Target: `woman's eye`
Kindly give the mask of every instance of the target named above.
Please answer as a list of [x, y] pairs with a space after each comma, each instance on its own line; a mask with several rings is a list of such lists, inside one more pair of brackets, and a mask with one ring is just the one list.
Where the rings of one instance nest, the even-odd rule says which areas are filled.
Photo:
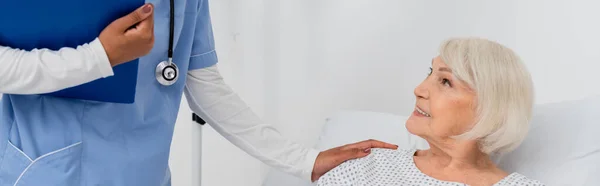
[[428, 76], [432, 74], [433, 69], [431, 67], [429, 68], [430, 70], [428, 74]]
[[451, 86], [451, 84], [449, 80], [444, 78], [443, 80], [442, 78], [442, 84], [448, 86], [452, 87]]

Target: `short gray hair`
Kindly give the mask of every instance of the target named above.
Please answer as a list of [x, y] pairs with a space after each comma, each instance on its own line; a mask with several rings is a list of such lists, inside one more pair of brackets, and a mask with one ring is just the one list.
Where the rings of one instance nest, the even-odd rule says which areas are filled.
[[479, 38], [453, 38], [442, 43], [440, 49], [440, 57], [452, 70], [455, 77], [467, 83], [475, 92], [477, 96], [477, 117], [475, 125], [467, 132], [456, 137], [460, 139], [478, 139], [481, 151], [487, 154], [510, 152], [520, 145], [527, 135], [533, 107], [533, 84], [529, 73], [519, 57], [510, 49], [495, 42]]

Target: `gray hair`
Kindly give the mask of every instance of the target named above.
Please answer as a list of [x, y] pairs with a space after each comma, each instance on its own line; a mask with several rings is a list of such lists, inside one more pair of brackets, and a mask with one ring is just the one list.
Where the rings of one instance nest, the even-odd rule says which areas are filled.
[[455, 137], [461, 139], [478, 139], [481, 151], [487, 154], [510, 152], [520, 145], [527, 135], [533, 107], [533, 84], [529, 73], [519, 57], [510, 49], [495, 42], [479, 38], [456, 38], [445, 41], [440, 48], [440, 57], [452, 70], [453, 74], [456, 78], [465, 82], [477, 93], [477, 117], [475, 125], [467, 132]]

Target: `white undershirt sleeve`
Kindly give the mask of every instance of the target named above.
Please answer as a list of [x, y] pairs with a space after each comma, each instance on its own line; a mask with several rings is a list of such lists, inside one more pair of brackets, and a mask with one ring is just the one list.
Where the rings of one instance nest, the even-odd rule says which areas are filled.
[[226, 85], [216, 66], [194, 70], [188, 72], [185, 94], [192, 111], [196, 113], [218, 132], [228, 140], [252, 156], [260, 160], [266, 164], [282, 171], [310, 181], [313, 167], [319, 151], [304, 147], [300, 144], [287, 140], [273, 127], [264, 123], [228, 85]]
[[97, 38], [89, 44], [82, 45], [75, 48], [62, 48], [56, 51], [45, 49], [36, 49], [29, 51], [0, 46], [0, 93], [13, 94], [39, 94], [52, 92], [79, 85], [101, 78], [114, 75], [112, 68], [107, 55], [99, 39]]

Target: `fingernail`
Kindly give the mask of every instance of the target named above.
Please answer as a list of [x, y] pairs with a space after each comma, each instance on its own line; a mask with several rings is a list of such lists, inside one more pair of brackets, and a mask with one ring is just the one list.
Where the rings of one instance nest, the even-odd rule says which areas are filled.
[[364, 150], [365, 153], [369, 153], [371, 150], [372, 149], [368, 148]]
[[144, 6], [143, 9], [143, 13], [150, 13], [152, 9], [152, 8], [150, 4], [148, 4]]

